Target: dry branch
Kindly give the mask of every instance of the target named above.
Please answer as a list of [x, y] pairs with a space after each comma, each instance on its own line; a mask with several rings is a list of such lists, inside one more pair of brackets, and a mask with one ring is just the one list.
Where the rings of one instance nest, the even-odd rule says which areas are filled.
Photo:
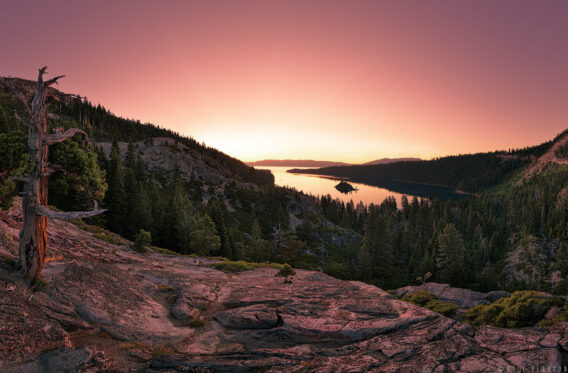
[[77, 134], [82, 134], [87, 138], [89, 137], [88, 136], [86, 132], [80, 129], [76, 128], [72, 128], [62, 133], [50, 134], [44, 135], [43, 140], [43, 144], [46, 145], [50, 145], [61, 142], [65, 141], [65, 140], [74, 136]]
[[103, 213], [108, 210], [104, 209], [98, 209], [98, 203], [94, 200], [95, 204], [94, 209], [90, 211], [63, 212], [54, 211], [42, 205], [38, 205], [36, 209], [37, 214], [50, 218], [60, 220], [71, 220], [90, 217]]

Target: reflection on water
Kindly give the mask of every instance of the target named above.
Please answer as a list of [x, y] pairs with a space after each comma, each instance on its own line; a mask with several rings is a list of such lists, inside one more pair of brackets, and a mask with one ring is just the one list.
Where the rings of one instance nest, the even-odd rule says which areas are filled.
[[400, 205], [401, 198], [403, 194], [397, 193], [386, 189], [353, 182], [348, 182], [357, 190], [345, 194], [335, 188], [339, 181], [334, 179], [311, 175], [297, 174], [293, 174], [285, 172], [291, 167], [255, 167], [261, 169], [268, 169], [274, 174], [276, 185], [292, 187], [307, 194], [318, 196], [330, 194], [332, 198], [339, 199], [346, 203], [352, 200], [356, 204], [362, 201], [365, 205], [370, 203], [379, 204], [387, 197], [391, 196], [395, 197], [398, 207]]

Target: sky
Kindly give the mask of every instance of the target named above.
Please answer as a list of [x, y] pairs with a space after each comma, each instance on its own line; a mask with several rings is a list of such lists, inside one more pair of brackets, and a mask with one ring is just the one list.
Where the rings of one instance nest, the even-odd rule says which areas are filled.
[[362, 0], [152, 1], [0, 0], [0, 75], [37, 79], [37, 68], [47, 64], [50, 75], [66, 74], [58, 87], [67, 92], [79, 94], [121, 116], [153, 123], [192, 137], [245, 161], [265, 159], [307, 159], [362, 162], [385, 157], [415, 156], [427, 159], [446, 155], [524, 147], [547, 141], [568, 127], [568, 1], [481, 0], [414, 0]]

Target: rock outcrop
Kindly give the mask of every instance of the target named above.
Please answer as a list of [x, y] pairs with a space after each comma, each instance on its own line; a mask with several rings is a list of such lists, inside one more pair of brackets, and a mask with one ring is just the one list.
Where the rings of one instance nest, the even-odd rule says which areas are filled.
[[[319, 272], [298, 270], [292, 284], [283, 284], [273, 268], [262, 268], [237, 274], [228, 274], [208, 267], [209, 260], [153, 253], [139, 254], [124, 246], [109, 244], [70, 223], [49, 221], [49, 260], [42, 274], [48, 285], [43, 291], [31, 292], [12, 269], [9, 258], [15, 258], [15, 246], [8, 244], [0, 250], [0, 320], [0, 371], [15, 372], [179, 371], [198, 372], [220, 371], [315, 372], [415, 372], [490, 371], [560, 367], [568, 362], [568, 324], [560, 323], [548, 328], [528, 328], [513, 330], [484, 327], [478, 329], [397, 299], [379, 288], [363, 283], [338, 280]], [[11, 236], [16, 232], [20, 217], [17, 208], [0, 213], [0, 231]], [[446, 289], [437, 294], [442, 299], [455, 291]]]
[[501, 298], [510, 296], [510, 293], [503, 291], [495, 291], [487, 293], [483, 293], [466, 289], [452, 287], [447, 284], [443, 284], [432, 282], [428, 282], [419, 286], [408, 286], [394, 290], [394, 295], [400, 297], [418, 290], [423, 290], [431, 293], [437, 296], [440, 301], [448, 302], [458, 306], [458, 312], [462, 312], [478, 305], [487, 305], [492, 303]]

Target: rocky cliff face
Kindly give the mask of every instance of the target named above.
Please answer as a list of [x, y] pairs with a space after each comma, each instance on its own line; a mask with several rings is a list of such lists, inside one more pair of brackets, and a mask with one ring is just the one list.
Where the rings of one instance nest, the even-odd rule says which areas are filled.
[[[224, 174], [221, 167], [216, 160], [209, 157], [196, 150], [192, 150], [187, 146], [173, 139], [164, 137], [152, 138], [151, 143], [141, 141], [134, 143], [145, 165], [149, 171], [164, 175], [171, 176], [175, 167], [179, 169], [181, 178], [186, 181], [190, 180], [192, 175], [205, 181], [220, 186], [235, 181], [241, 188], [258, 190], [257, 186], [251, 183], [243, 183], [235, 180], [234, 175]], [[101, 142], [96, 145], [100, 146], [108, 157], [110, 157], [112, 143], [108, 142]], [[120, 142], [119, 146], [123, 159], [127, 151], [128, 143]]]
[[210, 259], [166, 255], [155, 252], [141, 254], [134, 252], [126, 245], [115, 245], [101, 240], [73, 224], [49, 221], [49, 261], [41, 276], [49, 283], [43, 291], [31, 292], [11, 269], [10, 259], [16, 256], [15, 240], [21, 217], [17, 207], [8, 212], [0, 212], [1, 247], [0, 274], [0, 371], [7, 372], [189, 371], [194, 372], [223, 371], [232, 372], [263, 371], [330, 372], [391, 371], [409, 372], [494, 371], [518, 368], [559, 367], [568, 363], [568, 325], [564, 323], [541, 329], [531, 328], [508, 330], [490, 327], [474, 328], [417, 306], [400, 301], [382, 290], [364, 283], [341, 281], [318, 272], [298, 270], [292, 284], [284, 284], [274, 268], [263, 268], [238, 274], [229, 274], [209, 268]]

